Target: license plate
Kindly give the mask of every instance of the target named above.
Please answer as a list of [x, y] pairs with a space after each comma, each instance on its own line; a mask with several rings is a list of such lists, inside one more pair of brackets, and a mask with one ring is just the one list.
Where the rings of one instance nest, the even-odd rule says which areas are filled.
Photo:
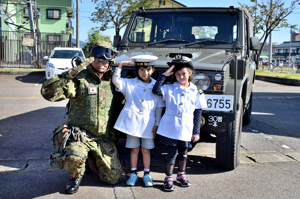
[[206, 95], [205, 93], [205, 96], [207, 103], [208, 108], [204, 108], [203, 110], [220, 111], [232, 111], [233, 109], [233, 96], [229, 95]]

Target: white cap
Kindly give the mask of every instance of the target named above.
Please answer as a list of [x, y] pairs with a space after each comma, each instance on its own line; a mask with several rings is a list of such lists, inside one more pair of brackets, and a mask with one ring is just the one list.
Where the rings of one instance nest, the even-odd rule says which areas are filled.
[[157, 56], [149, 55], [136, 55], [138, 56], [131, 57], [132, 61], [134, 61], [136, 66], [150, 66], [154, 65], [155, 60], [159, 59], [158, 58]]

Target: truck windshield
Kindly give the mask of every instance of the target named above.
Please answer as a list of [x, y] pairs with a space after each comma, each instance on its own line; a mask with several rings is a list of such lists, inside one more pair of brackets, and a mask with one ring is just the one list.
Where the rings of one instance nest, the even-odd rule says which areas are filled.
[[203, 40], [211, 40], [224, 41], [229, 43], [233, 43], [237, 38], [238, 32], [237, 23], [238, 19], [238, 15], [230, 15], [229, 13], [203, 12], [199, 13], [191, 12], [188, 13], [184, 12], [178, 13], [144, 13], [141, 15], [137, 15], [134, 23], [131, 29], [129, 36], [129, 40], [132, 42], [147, 42], [154, 43], [159, 41], [164, 40], [168, 41], [169, 39], [182, 40], [186, 41], [187, 43], [191, 42], [195, 42]]

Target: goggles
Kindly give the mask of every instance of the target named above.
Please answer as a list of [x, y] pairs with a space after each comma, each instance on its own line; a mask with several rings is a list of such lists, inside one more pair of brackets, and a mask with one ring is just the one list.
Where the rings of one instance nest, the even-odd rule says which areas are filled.
[[114, 51], [112, 49], [103, 47], [101, 46], [96, 46], [98, 47], [94, 47], [91, 52], [92, 56], [96, 58], [103, 58], [107, 60], [110, 60], [114, 58]]
[[109, 60], [102, 59], [96, 58], [95, 57], [94, 62], [98, 63], [101, 62], [103, 63], [101, 64], [105, 64], [109, 63]]

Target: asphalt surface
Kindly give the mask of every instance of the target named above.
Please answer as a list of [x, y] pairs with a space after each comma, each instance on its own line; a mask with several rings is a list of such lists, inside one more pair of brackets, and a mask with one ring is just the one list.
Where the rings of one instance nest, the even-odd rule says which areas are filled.
[[[215, 137], [202, 137], [201, 141], [191, 153], [187, 165], [188, 178], [192, 183], [192, 187], [184, 188], [176, 185], [175, 191], [170, 193], [163, 190], [165, 147], [158, 144], [152, 151], [151, 174], [155, 187], [149, 188], [144, 187], [142, 180], [143, 172], [142, 157], [140, 156], [138, 166], [139, 181], [135, 187], [127, 187], [125, 184], [130, 167], [130, 151], [124, 147], [125, 140], [123, 138], [118, 145], [119, 155], [123, 169], [122, 182], [113, 186], [102, 183], [96, 174], [86, 174], [77, 193], [72, 195], [66, 195], [64, 189], [69, 177], [65, 170], [55, 169], [49, 166], [49, 155], [53, 148], [50, 139], [52, 130], [66, 120], [64, 116], [66, 101], [52, 103], [43, 99], [39, 92], [43, 80], [43, 74], [31, 73], [0, 75], [0, 152], [0, 198], [88, 198], [153, 198], [298, 198], [300, 193], [299, 186], [300, 173], [299, 168], [300, 154], [298, 150], [277, 153], [281, 143], [273, 144], [263, 133], [253, 134], [251, 127], [243, 128], [241, 155], [241, 165], [233, 171], [228, 171], [218, 168], [215, 163], [214, 154], [215, 147], [214, 143]], [[292, 148], [299, 148], [299, 138], [295, 137], [286, 140]], [[251, 141], [254, 143], [262, 140], [262, 147], [267, 147], [262, 152], [256, 147], [248, 146]], [[253, 119], [252, 127], [259, 127], [268, 131], [269, 125], [260, 123]]]

